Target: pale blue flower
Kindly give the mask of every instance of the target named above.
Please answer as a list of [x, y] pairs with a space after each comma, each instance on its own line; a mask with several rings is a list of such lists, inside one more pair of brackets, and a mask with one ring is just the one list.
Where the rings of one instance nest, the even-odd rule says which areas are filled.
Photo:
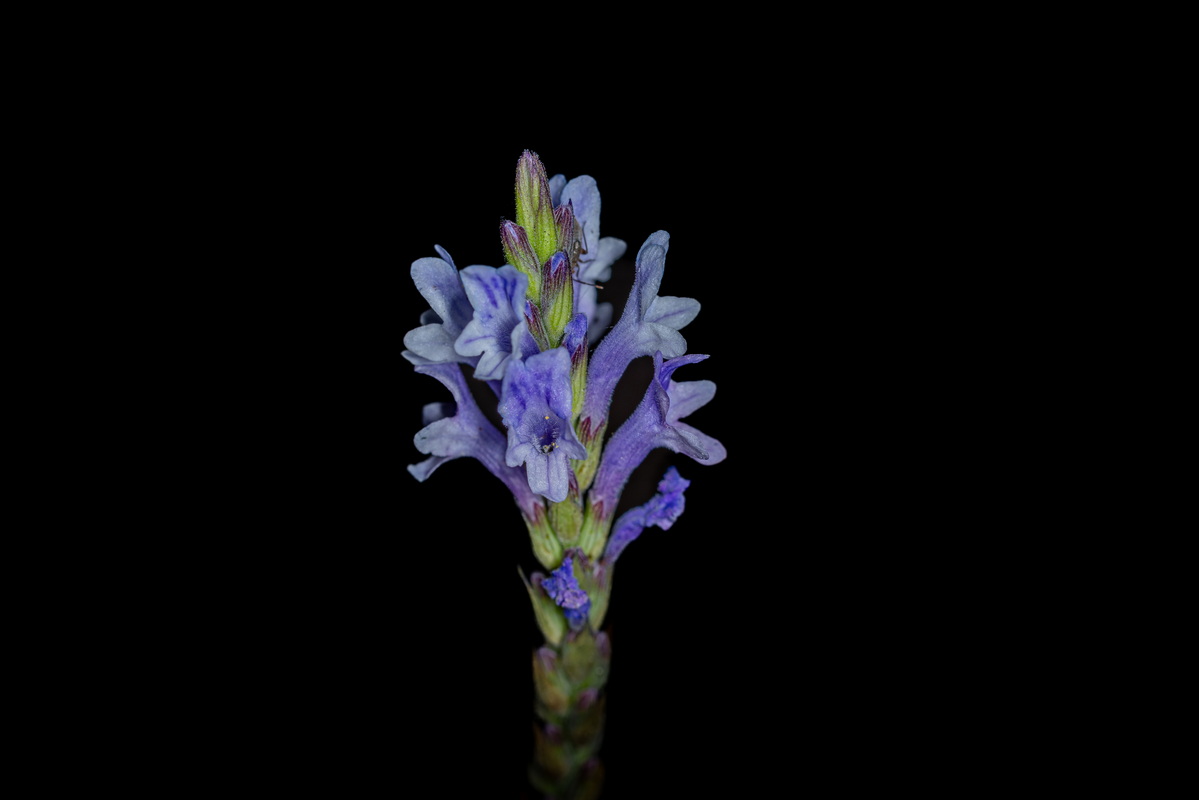
[[613, 237], [600, 237], [600, 223], [601, 199], [596, 182], [591, 176], [581, 175], [568, 181], [560, 173], [549, 180], [552, 201], [556, 207], [570, 203], [581, 230], [583, 251], [579, 257], [577, 281], [574, 288], [574, 309], [576, 313], [583, 313], [588, 321], [588, 339], [593, 344], [601, 337], [611, 322], [614, 308], [610, 302], [598, 302], [597, 288], [593, 284], [601, 284], [611, 278], [611, 267], [626, 251], [627, 245], [623, 240]]
[[710, 465], [722, 462], [728, 453], [719, 441], [680, 421], [709, 402], [715, 394], [716, 386], [712, 381], [674, 382], [671, 376], [679, 366], [704, 360], [709, 356], [700, 354], [685, 355], [664, 362], [662, 351], [654, 353], [654, 375], [641, 402], [629, 417], [607, 441], [594, 481], [588, 493], [589, 501], [598, 517], [610, 516], [615, 511], [620, 495], [632, 472], [653, 449], [664, 448], [687, 455], [701, 464]]
[[431, 306], [421, 317], [422, 326], [408, 332], [404, 338], [405, 349], [400, 355], [415, 365], [438, 363], [460, 362], [474, 365], [479, 359], [457, 353], [454, 343], [473, 317], [474, 311], [465, 291], [459, 274], [445, 250], [439, 246], [437, 250], [443, 257], [427, 257], [416, 260], [411, 264], [410, 274], [418, 290]]
[[619, 321], [600, 341], [591, 356], [588, 369], [588, 381], [581, 415], [585, 429], [596, 433], [606, 422], [612, 394], [632, 359], [660, 352], [667, 358], [677, 357], [686, 352], [686, 342], [679, 330], [693, 320], [699, 312], [700, 304], [694, 299], [657, 295], [664, 269], [669, 236], [665, 231], [658, 231], [647, 238], [637, 255], [634, 283]]
[[[528, 278], [511, 265], [496, 268], [474, 265], [461, 270], [460, 275], [466, 296], [473, 308], [473, 318], [464, 326], [454, 345], [457, 353], [462, 356], [479, 356], [474, 375], [478, 380], [501, 380], [514, 348], [513, 342], [522, 340], [519, 329], [525, 326], [524, 311]], [[534, 343], [531, 355], [538, 351]]]
[[504, 376], [498, 410], [508, 433], [506, 463], [511, 467], [525, 466], [529, 488], [554, 502], [566, 500], [574, 474], [569, 465], [569, 459], [586, 459], [586, 451], [576, 438], [571, 422], [572, 389], [570, 375], [570, 356], [564, 348], [558, 347], [537, 354], [527, 359], [510, 361]]
[[414, 444], [419, 452], [430, 455], [428, 459], [408, 466], [408, 471], [418, 480], [424, 482], [442, 463], [465, 456], [473, 457], [508, 487], [525, 516], [532, 520], [544, 503], [530, 488], [523, 472], [506, 463], [506, 446], [503, 434], [489, 421], [475, 402], [458, 363], [416, 365], [414, 371], [436, 378], [451, 392], [455, 403], [431, 403], [423, 407], [424, 427], [414, 436]]

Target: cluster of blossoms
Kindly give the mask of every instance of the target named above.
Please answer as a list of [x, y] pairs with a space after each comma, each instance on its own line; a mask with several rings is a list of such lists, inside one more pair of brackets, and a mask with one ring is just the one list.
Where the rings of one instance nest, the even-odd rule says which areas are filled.
[[[600, 195], [593, 177], [548, 176], [538, 156], [525, 150], [516, 170], [516, 220], [502, 222], [500, 233], [506, 264], [498, 268], [473, 264], [458, 270], [447, 251], [412, 262], [411, 277], [430, 307], [404, 339], [404, 355], [417, 372], [435, 378], [449, 390], [454, 403], [432, 403], [423, 408], [424, 427], [414, 437], [416, 449], [430, 457], [407, 468], [421, 482], [446, 461], [465, 456], [476, 458], [510, 490], [530, 532], [534, 554], [550, 574], [534, 573], [527, 585], [540, 628], [551, 643], [558, 644], [568, 629], [599, 628], [607, 604], [612, 567], [622, 550], [647, 527], [669, 528], [683, 510], [687, 481], [671, 466], [651, 500], [612, 519], [629, 476], [654, 448], [667, 448], [708, 465], [722, 461], [726, 454], [722, 443], [681, 421], [713, 398], [716, 386], [710, 381], [675, 382], [677, 368], [709, 357], [687, 353], [681, 331], [700, 311], [696, 299], [658, 295], [670, 237], [662, 230], [649, 236], [636, 256], [634, 283], [620, 318], [612, 326], [613, 304], [598, 302], [597, 287], [627, 248], [622, 240], [599, 236]], [[611, 396], [629, 364], [638, 357], [653, 357], [653, 378], [636, 410], [608, 436]], [[472, 396], [466, 374], [490, 387], [505, 433], [495, 427]]]

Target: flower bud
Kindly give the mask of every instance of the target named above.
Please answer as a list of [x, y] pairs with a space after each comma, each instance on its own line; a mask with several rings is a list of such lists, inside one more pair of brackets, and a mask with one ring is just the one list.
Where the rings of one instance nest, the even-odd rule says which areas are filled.
[[561, 342], [567, 326], [574, 316], [573, 301], [573, 271], [568, 257], [563, 251], [556, 251], [544, 266], [540, 306], [544, 321], [547, 339], [551, 347], [556, 347]]
[[535, 341], [540, 350], [544, 351], [552, 349], [548, 341], [548, 336], [543, 316], [538, 305], [531, 300], [526, 300], [525, 313], [526, 324], [529, 332]]
[[[532, 786], [544, 797], [555, 797], [561, 783], [571, 773], [573, 765], [567, 750], [562, 744], [562, 729], [549, 723], [543, 731], [540, 725], [533, 728], [534, 738], [533, 764], [530, 768], [529, 776]], [[549, 731], [550, 726], [554, 728], [554, 733]]]
[[526, 149], [518, 161], [516, 173], [516, 222], [526, 231], [529, 242], [539, 264], [543, 264], [558, 248], [558, 238], [551, 195], [544, 166], [536, 154]]
[[562, 546], [552, 531], [543, 506], [538, 505], [532, 519], [524, 517], [530, 536], [533, 553], [541, 564], [548, 569], [552, 569], [561, 563], [563, 552]]
[[534, 685], [538, 701], [554, 714], [561, 715], [569, 709], [571, 688], [560, 668], [554, 651], [547, 647], [540, 647], [533, 656]]
[[611, 583], [609, 569], [603, 562], [590, 558], [580, 549], [571, 548], [565, 551], [565, 557], [571, 557], [580, 590], [585, 592], [591, 602], [588, 612], [588, 621], [592, 630], [600, 630], [608, 607], [611, 589]]
[[[613, 520], [612, 516], [605, 505], [604, 501], [601, 499], [597, 501], [589, 500], [584, 512], [584, 520], [576, 546], [581, 549], [592, 559], [599, 559], [604, 549]], [[591, 460], [591, 447], [599, 447], [599, 445], [587, 446], [589, 455], [587, 461], [575, 466], [579, 473], [580, 488], [583, 486], [584, 473], [589, 466], [588, 462]], [[592, 470], [591, 475], [596, 474]]]
[[[582, 700], [576, 701], [576, 712], [573, 726], [567, 732], [572, 743], [578, 748], [586, 748], [589, 744], [593, 744], [598, 736], [602, 733], [604, 718], [605, 696], [597, 691], [596, 698], [589, 698], [586, 705], [582, 705]], [[592, 690], [584, 690], [589, 696]], [[588, 762], [594, 763], [594, 760]]]
[[585, 711], [596, 703], [599, 697], [599, 688], [591, 687], [580, 692], [577, 701], [577, 708], [581, 711]]
[[[573, 492], [574, 496], [568, 496], [566, 500], [556, 503], [551, 503], [548, 508], [548, 519], [559, 541], [565, 545], [569, 545], [577, 539], [583, 521], [583, 508], [576, 491]], [[570, 478], [574, 477], [572, 472]]]
[[504, 219], [501, 225], [501, 239], [506, 261], [528, 277], [527, 298], [535, 299], [540, 296], [542, 279], [541, 264], [537, 259], [529, 242], [525, 229], [513, 222]]
[[596, 636], [597, 649], [601, 658], [606, 662], [610, 661], [611, 655], [611, 644], [609, 636], [606, 632], [598, 632]]
[[560, 667], [570, 685], [576, 687], [602, 686], [606, 680], [607, 662], [600, 655], [597, 642], [593, 630], [583, 629], [567, 636], [561, 648]]
[[588, 354], [588, 322], [586, 314], [578, 313], [565, 328], [562, 344], [570, 355], [571, 363], [572, 403], [572, 420], [576, 420], [580, 414], [585, 396]]
[[577, 271], [579, 257], [582, 251], [582, 230], [573, 212], [573, 203], [569, 202], [554, 209], [554, 216], [557, 232], [559, 248], [565, 252], [571, 264], [572, 272]]

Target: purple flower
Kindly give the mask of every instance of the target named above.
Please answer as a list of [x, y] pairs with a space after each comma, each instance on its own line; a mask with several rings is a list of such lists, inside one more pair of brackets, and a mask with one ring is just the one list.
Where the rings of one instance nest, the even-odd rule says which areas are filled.
[[[557, 644], [568, 629], [602, 622], [610, 594], [610, 566], [647, 526], [669, 529], [684, 511], [687, 482], [670, 466], [650, 500], [613, 519], [626, 483], [652, 450], [663, 447], [709, 465], [727, 458], [723, 444], [682, 421], [713, 398], [716, 385], [710, 381], [675, 382], [672, 375], [680, 366], [706, 360], [708, 355], [689, 354], [681, 330], [697, 316], [701, 304], [690, 298], [659, 295], [670, 238], [662, 229], [647, 237], [636, 255], [633, 287], [617, 319], [593, 284], [609, 279], [614, 262], [626, 253], [625, 241], [600, 235], [601, 197], [595, 180], [587, 175], [549, 177], [537, 154], [526, 149], [516, 164], [515, 221], [502, 220], [499, 240], [508, 263], [498, 268], [476, 265], [459, 270], [443, 247], [435, 246], [438, 257], [419, 259], [411, 264], [411, 277], [429, 305], [417, 328], [405, 334], [403, 357], [448, 388], [454, 401], [425, 404], [414, 446], [427, 457], [407, 470], [422, 482], [447, 461], [465, 456], [475, 458], [508, 487], [523, 514], [536, 560], [553, 574], [534, 573], [528, 588], [546, 640]], [[652, 356], [654, 373], [637, 408], [618, 426], [607, 419], [614, 394], [632, 360]], [[498, 401], [485, 415], [467, 378], [486, 384]]]
[[400, 355], [415, 365], [458, 362], [474, 365], [477, 359], [458, 353], [455, 349], [455, 341], [472, 318], [473, 311], [458, 272], [444, 249], [437, 246], [442, 258], [427, 257], [416, 260], [411, 265], [410, 274], [417, 288], [432, 307], [421, 316], [422, 326], [408, 332], [404, 338], [405, 349]]
[[665, 231], [658, 231], [647, 238], [637, 256], [634, 284], [619, 321], [602, 339], [591, 356], [588, 369], [588, 383], [582, 410], [584, 428], [594, 432], [606, 425], [608, 410], [615, 387], [632, 359], [660, 352], [669, 359], [686, 353], [686, 341], [678, 331], [696, 317], [700, 307], [698, 301], [690, 298], [659, 297], [657, 293], [662, 278], [669, 237]]
[[587, 326], [586, 317], [580, 312], [566, 325], [563, 337], [562, 346], [570, 355], [572, 364], [577, 364], [586, 354], [586, 344]]
[[684, 492], [691, 482], [682, 478], [675, 467], [671, 466], [658, 486], [658, 492], [647, 502], [622, 514], [615, 524], [604, 553], [604, 563], [611, 566], [629, 543], [638, 537], [644, 528], [656, 525], [664, 530], [669, 529], [683, 511], [685, 503]]
[[423, 410], [424, 427], [413, 438], [418, 451], [431, 457], [408, 467], [408, 471], [419, 481], [425, 481], [442, 463], [464, 456], [474, 457], [508, 487], [525, 516], [532, 520], [543, 501], [531, 490], [522, 472], [506, 463], [504, 437], [486, 417], [476, 404], [457, 363], [419, 365], [414, 367], [416, 372], [434, 377], [449, 389], [455, 402], [427, 404]]
[[559, 192], [555, 193], [555, 182], [560, 176], [550, 183], [551, 196], [555, 205], [571, 205], [582, 234], [583, 253], [579, 257], [578, 282], [575, 286], [574, 311], [585, 315], [589, 325], [589, 340], [593, 343], [599, 339], [612, 319], [612, 303], [597, 303], [597, 287], [588, 284], [602, 283], [610, 278], [612, 265], [623, 255], [627, 248], [625, 241], [613, 237], [599, 238], [601, 199], [596, 182], [591, 176], [582, 175], [563, 183]]
[[540, 585], [555, 603], [562, 608], [565, 616], [572, 629], [578, 630], [586, 624], [591, 604], [587, 594], [581, 588], [574, 574], [572, 557], [568, 555], [563, 560], [561, 566], [551, 572], [550, 576], [543, 579]]
[[643, 505], [646, 526], [656, 525], [664, 530], [669, 529], [682, 513], [685, 506], [684, 492], [691, 482], [681, 477], [675, 467], [671, 465], [658, 485], [656, 494]]
[[589, 502], [602, 517], [614, 511], [624, 486], [633, 471], [653, 449], [663, 447], [687, 455], [703, 464], [710, 465], [722, 462], [728, 453], [719, 441], [680, 421], [709, 402], [715, 394], [716, 386], [712, 381], [674, 382], [671, 376], [679, 366], [705, 360], [708, 356], [699, 354], [685, 355], [664, 362], [662, 351], [654, 353], [654, 376], [640, 404], [605, 444], [602, 458], [588, 496]]
[[465, 293], [473, 308], [473, 317], [463, 328], [454, 345], [458, 354], [464, 356], [480, 356], [473, 376], [480, 380], [501, 380], [514, 349], [513, 341], [522, 339], [519, 331], [525, 324], [523, 315], [528, 278], [511, 265], [495, 268], [473, 264], [460, 272]]
[[554, 502], [566, 500], [573, 474], [567, 459], [586, 459], [586, 449], [578, 442], [571, 424], [572, 388], [570, 374], [570, 357], [564, 348], [558, 347], [538, 354], [524, 360], [511, 360], [505, 373], [498, 410], [508, 433], [506, 463], [513, 467], [525, 466], [529, 488]]

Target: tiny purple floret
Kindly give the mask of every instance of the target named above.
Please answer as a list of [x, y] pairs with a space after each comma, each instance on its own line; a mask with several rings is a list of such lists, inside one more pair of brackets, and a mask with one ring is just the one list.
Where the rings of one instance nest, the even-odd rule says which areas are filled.
[[585, 592], [581, 589], [573, 572], [573, 559], [566, 555], [560, 567], [552, 571], [550, 576], [541, 581], [541, 586], [555, 603], [562, 608], [568, 622], [573, 630], [578, 630], [586, 624], [591, 603]]

